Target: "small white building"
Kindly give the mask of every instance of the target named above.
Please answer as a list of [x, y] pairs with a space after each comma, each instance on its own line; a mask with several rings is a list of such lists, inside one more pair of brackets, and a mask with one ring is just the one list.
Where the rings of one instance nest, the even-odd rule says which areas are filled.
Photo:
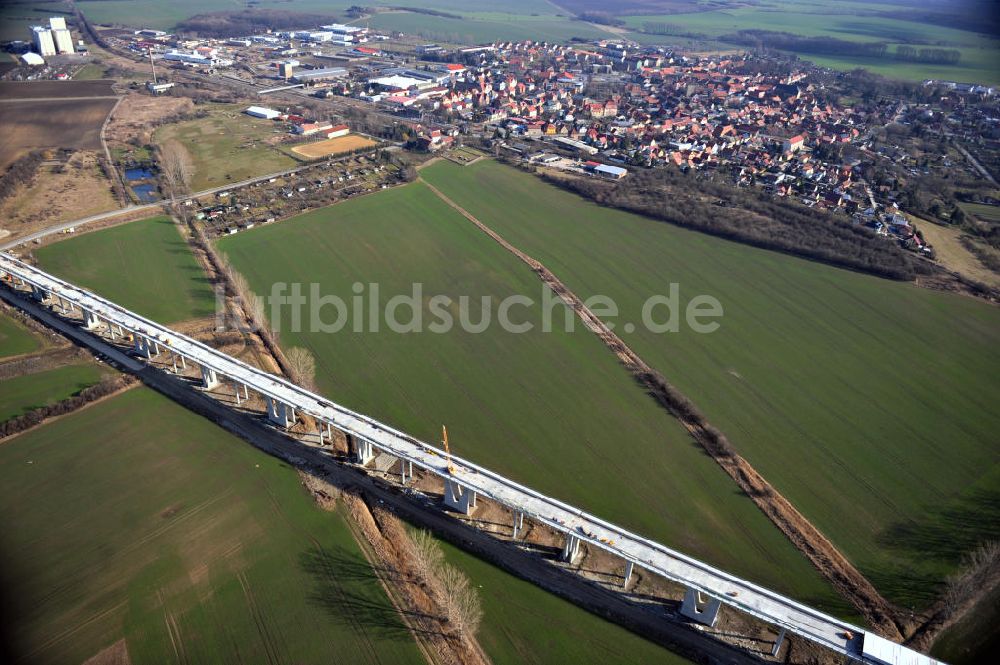
[[280, 111], [264, 107], [252, 106], [247, 108], [244, 112], [250, 116], [272, 120], [281, 115]]

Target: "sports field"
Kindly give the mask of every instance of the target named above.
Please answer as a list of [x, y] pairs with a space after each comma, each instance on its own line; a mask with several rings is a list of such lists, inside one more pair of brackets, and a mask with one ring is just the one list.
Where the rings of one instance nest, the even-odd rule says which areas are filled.
[[305, 158], [314, 159], [334, 155], [342, 154], [374, 146], [375, 142], [365, 137], [357, 135], [348, 135], [296, 146], [291, 150]]
[[46, 425], [0, 446], [0, 555], [5, 601], [12, 603], [6, 629], [21, 663], [80, 663], [123, 639], [130, 659], [100, 662], [165, 663], [424, 663], [410, 635], [401, 624], [340, 515], [321, 511], [301, 486], [295, 471], [144, 387]]
[[19, 416], [33, 409], [51, 404], [70, 397], [86, 387], [96, 384], [104, 372], [97, 364], [65, 365], [54, 369], [3, 380], [3, 389], [0, 393], [0, 422]]
[[583, 299], [597, 293], [612, 297], [621, 313], [616, 322], [639, 322], [642, 305], [648, 296], [669, 293], [669, 284], [678, 283], [682, 304], [698, 293], [716, 297], [725, 309], [720, 329], [712, 334], [650, 332], [640, 325], [632, 334], [618, 330], [633, 348], [693, 399], [748, 460], [849, 556], [889, 598], [906, 605], [923, 606], [965, 551], [981, 540], [1000, 538], [1000, 466], [997, 461], [1000, 415], [994, 407], [1000, 397], [1000, 310], [972, 299], [920, 289], [739, 245], [596, 205], [490, 160], [462, 168], [444, 161], [422, 170], [422, 176], [519, 247], [544, 263]]
[[41, 348], [41, 341], [26, 328], [18, 322], [4, 314], [0, 313], [0, 358], [4, 358], [33, 352]]
[[288, 133], [275, 122], [249, 116], [242, 112], [246, 105], [213, 104], [199, 107], [208, 111], [207, 117], [162, 126], [154, 132], [154, 141], [160, 145], [170, 140], [179, 141], [190, 155], [195, 170], [190, 185], [194, 192], [292, 168], [300, 162], [277, 146]]
[[[339, 333], [310, 332], [307, 307], [300, 332], [292, 330], [290, 307], [279, 312], [282, 344], [309, 348], [317, 359], [317, 381], [323, 393], [345, 405], [388, 421], [427, 441], [439, 441], [442, 424], [447, 424], [452, 450], [522, 482], [738, 573], [837, 611], [846, 610], [812, 568], [731, 481], [632, 380], [594, 335], [580, 328], [542, 332], [540, 307], [516, 306], [510, 314], [514, 322], [533, 322], [534, 331], [517, 334], [491, 324], [481, 333], [464, 332], [457, 324], [450, 332], [395, 333], [381, 323], [378, 332], [355, 333], [351, 322]], [[468, 321], [481, 322], [483, 295], [496, 302], [515, 293], [542, 301], [541, 285], [532, 273], [418, 183], [346, 202], [218, 241], [218, 246], [261, 294], [270, 294], [273, 283], [317, 284], [319, 295], [338, 295], [351, 301], [353, 283], [378, 283], [382, 307], [394, 295], [410, 293], [414, 283], [422, 283], [424, 303], [433, 295], [448, 295], [457, 302], [450, 309], [458, 322], [458, 298], [469, 296]], [[330, 324], [337, 314], [327, 307], [322, 320]], [[556, 323], [564, 320], [557, 306]]]
[[176, 226], [169, 218], [160, 216], [77, 236], [39, 249], [35, 253], [41, 268], [89, 289], [145, 316], [162, 323], [178, 322], [212, 315], [215, 311], [213, 290]]

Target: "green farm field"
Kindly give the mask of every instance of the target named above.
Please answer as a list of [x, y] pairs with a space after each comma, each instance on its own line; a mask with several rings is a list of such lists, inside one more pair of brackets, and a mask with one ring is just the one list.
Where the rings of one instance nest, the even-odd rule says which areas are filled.
[[403, 664], [424, 662], [409, 632], [403, 627], [340, 514], [321, 511], [301, 486], [295, 471], [146, 388], [139, 388], [38, 428], [0, 446], [0, 518], [5, 526], [0, 538], [5, 600], [17, 603], [10, 610], [11, 625], [4, 628], [21, 663], [80, 663], [123, 639], [130, 660], [113, 662], [160, 663], [334, 662]]
[[4, 380], [3, 389], [0, 393], [0, 423], [18, 416], [35, 408], [48, 405], [70, 397], [87, 387], [97, 383], [105, 371], [95, 364], [70, 365]]
[[1000, 206], [989, 205], [985, 204], [969, 203], [962, 202], [958, 205], [966, 212], [984, 221], [995, 223], [1000, 223]]
[[41, 340], [19, 322], [0, 312], [0, 358], [15, 356], [30, 353], [40, 349], [42, 345]]
[[160, 216], [89, 233], [58, 242], [39, 249], [36, 253], [40, 266], [45, 270], [93, 291], [158, 322], [171, 323], [209, 316], [214, 313], [214, 293], [207, 279], [177, 228], [169, 218]]
[[651, 295], [668, 293], [670, 282], [679, 284], [682, 305], [698, 293], [715, 296], [725, 308], [720, 330], [710, 334], [682, 333], [656, 334], [639, 325], [634, 333], [621, 332], [627, 343], [693, 400], [751, 463], [849, 556], [889, 598], [905, 605], [925, 606], [965, 552], [981, 541], [1000, 537], [1000, 466], [997, 462], [1000, 415], [992, 406], [1000, 399], [1000, 310], [975, 300], [857, 274], [721, 240], [593, 204], [492, 160], [464, 168], [445, 162], [423, 169], [422, 176], [518, 247], [543, 262], [583, 299], [598, 293], [612, 297], [621, 310], [616, 323], [639, 322], [642, 303]]
[[275, 122], [249, 116], [242, 112], [247, 105], [222, 104], [209, 106], [207, 117], [161, 126], [154, 134], [155, 143], [161, 144], [170, 140], [180, 141], [192, 158], [194, 170], [190, 186], [194, 192], [292, 168], [301, 162], [267, 141], [285, 136], [286, 132]]
[[495, 665], [547, 665], [551, 663], [638, 665], [662, 664], [677, 665], [688, 661], [639, 637], [616, 624], [609, 623], [566, 601], [446, 543], [441, 542], [446, 561], [462, 570], [477, 589], [485, 613], [476, 637]]
[[[764, 30], [786, 32], [807, 37], [823, 36], [858, 42], [886, 42], [891, 52], [900, 44], [960, 49], [963, 53], [960, 62], [952, 66], [896, 61], [889, 57], [829, 56], [799, 52], [799, 57], [827, 67], [846, 70], [862, 67], [884, 76], [916, 81], [933, 78], [992, 84], [1000, 83], [1000, 70], [996, 67], [1000, 56], [1000, 38], [932, 23], [906, 20], [907, 6], [888, 4], [802, 0], [765, 2], [752, 6], [730, 7], [709, 11], [678, 14], [631, 16], [623, 17], [630, 30], [643, 30], [646, 24], [667, 24], [677, 33], [702, 35], [702, 46], [723, 35], [743, 30]], [[656, 42], [697, 46], [687, 38], [634, 33], [634, 38], [643, 43]], [[893, 15], [877, 15], [878, 11]], [[921, 8], [914, 2], [913, 10]]]
[[[279, 315], [283, 345], [310, 348], [317, 360], [317, 381], [322, 392], [338, 402], [384, 420], [427, 441], [439, 441], [442, 423], [447, 425], [453, 451], [529, 485], [744, 576], [841, 613], [851, 613], [805, 560], [710, 458], [704, 455], [675, 421], [640, 389], [594, 336], [574, 322], [575, 331], [541, 332], [539, 308], [515, 307], [511, 318], [535, 322], [533, 332], [507, 333], [494, 323], [478, 334], [465, 332], [457, 325], [449, 332], [394, 333], [381, 323], [379, 332], [353, 333], [353, 322], [337, 333], [295, 332], [287, 306]], [[470, 296], [469, 321], [482, 321], [481, 296], [499, 300], [515, 293], [542, 301], [542, 286], [532, 273], [419, 183], [357, 199], [217, 241], [219, 247], [259, 294], [268, 295], [276, 282], [318, 284], [318, 293], [351, 299], [354, 283], [378, 283], [382, 307], [392, 295], [409, 293], [414, 282], [422, 283], [424, 303], [433, 295]], [[337, 313], [327, 307], [322, 320], [331, 324]], [[300, 330], [310, 330], [307, 308]], [[563, 321], [563, 310], [557, 306], [556, 322]]]

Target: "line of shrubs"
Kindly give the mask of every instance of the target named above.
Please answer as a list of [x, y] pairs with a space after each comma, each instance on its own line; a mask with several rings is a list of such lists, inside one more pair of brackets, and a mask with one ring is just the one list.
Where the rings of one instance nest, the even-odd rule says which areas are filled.
[[106, 375], [98, 383], [83, 389], [75, 395], [56, 403], [34, 409], [22, 415], [10, 419], [0, 424], [0, 439], [26, 430], [39, 424], [49, 418], [70, 413], [88, 404], [128, 386], [139, 380], [131, 374]]

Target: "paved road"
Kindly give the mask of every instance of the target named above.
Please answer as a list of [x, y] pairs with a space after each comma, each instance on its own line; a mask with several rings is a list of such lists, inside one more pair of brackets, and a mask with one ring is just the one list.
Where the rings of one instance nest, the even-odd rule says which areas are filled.
[[[36, 232], [10, 241], [0, 246], [0, 250], [7, 251], [19, 245], [31, 242], [68, 229], [116, 217], [124, 214], [145, 211], [153, 212], [164, 205], [167, 201], [160, 201], [155, 203], [136, 205], [130, 205], [123, 208], [67, 222], [59, 223]], [[195, 198], [240, 188], [252, 184], [265, 181], [271, 178], [286, 176], [311, 168], [316, 164], [310, 164], [291, 169], [264, 175], [229, 184], [200, 191], [181, 198]]]

